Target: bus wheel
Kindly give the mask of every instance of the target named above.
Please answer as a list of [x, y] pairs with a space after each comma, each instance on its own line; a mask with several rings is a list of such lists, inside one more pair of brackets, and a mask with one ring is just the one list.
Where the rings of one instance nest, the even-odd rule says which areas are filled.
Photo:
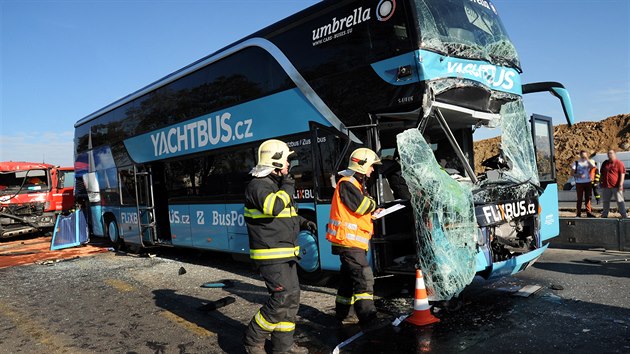
[[319, 286], [324, 285], [328, 282], [330, 275], [326, 272], [321, 270], [319, 259], [319, 252], [316, 235], [307, 230], [302, 230], [298, 235], [298, 243], [300, 247], [300, 254], [301, 258], [298, 262], [298, 275], [300, 278], [301, 282]]
[[110, 217], [106, 224], [107, 229], [106, 233], [114, 249], [118, 251], [124, 249], [124, 242], [120, 236], [119, 231], [116, 220]]

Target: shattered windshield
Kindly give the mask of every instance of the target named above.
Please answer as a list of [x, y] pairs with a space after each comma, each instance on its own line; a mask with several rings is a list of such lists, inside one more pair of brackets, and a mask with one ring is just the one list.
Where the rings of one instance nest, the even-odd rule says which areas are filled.
[[493, 4], [486, 0], [415, 0], [417, 19], [420, 28], [421, 48], [461, 58], [484, 60], [496, 65], [507, 66], [520, 70], [520, 62], [516, 49], [509, 38]]
[[36, 192], [48, 189], [48, 184], [47, 171], [42, 169], [32, 169], [34, 170], [21, 171], [0, 172], [0, 195], [22, 194], [32, 192]]
[[426, 276], [426, 285], [429, 290], [429, 298], [433, 300], [447, 300], [458, 294], [472, 281], [475, 273], [475, 258], [476, 250], [475, 237], [477, 230], [470, 184], [458, 182], [450, 176], [448, 172], [438, 164], [431, 147], [418, 129], [410, 129], [400, 133], [397, 137], [402, 173], [411, 193], [411, 202], [414, 212], [416, 227], [418, 263]]
[[[487, 141], [487, 154], [479, 154], [483, 159], [476, 170], [477, 183], [463, 176], [465, 172], [462, 166], [472, 161], [458, 159], [451, 145], [436, 126], [429, 123], [424, 133], [414, 127], [397, 135], [396, 140], [402, 172], [411, 196], [410, 201], [414, 214], [418, 264], [426, 275], [426, 282], [430, 300], [447, 300], [458, 294], [473, 280], [480, 231], [475, 207], [509, 201], [527, 201], [535, 209], [535, 201], [539, 195], [539, 180], [530, 124], [521, 99], [502, 104], [499, 118], [491, 126], [500, 129], [500, 135]], [[447, 117], [448, 129], [452, 129], [455, 136], [472, 135], [473, 127], [466, 124], [455, 124], [453, 117]], [[459, 139], [465, 157], [472, 153], [473, 145], [464, 143], [471, 137]], [[519, 216], [534, 215], [528, 209], [528, 213]], [[488, 125], [474, 127], [487, 129]], [[474, 156], [479, 151], [476, 146]]]

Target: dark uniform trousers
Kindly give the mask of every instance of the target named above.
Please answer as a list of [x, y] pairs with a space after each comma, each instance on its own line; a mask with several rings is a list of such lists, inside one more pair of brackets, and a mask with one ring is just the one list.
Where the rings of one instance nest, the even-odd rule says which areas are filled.
[[259, 271], [271, 296], [250, 322], [245, 334], [245, 345], [256, 345], [262, 343], [271, 333], [271, 339], [274, 352], [284, 352], [289, 350], [293, 343], [294, 328], [300, 300], [300, 291], [297, 270], [297, 265], [295, 261], [282, 263], [263, 265], [259, 265]]
[[372, 271], [367, 261], [366, 251], [358, 248], [350, 248], [333, 246], [333, 254], [339, 254], [341, 263], [340, 276], [340, 284], [337, 295], [336, 302], [336, 315], [339, 320], [342, 320], [348, 316], [352, 305], [358, 318], [361, 323], [366, 323], [375, 318], [377, 312], [374, 305], [373, 296], [374, 279]]

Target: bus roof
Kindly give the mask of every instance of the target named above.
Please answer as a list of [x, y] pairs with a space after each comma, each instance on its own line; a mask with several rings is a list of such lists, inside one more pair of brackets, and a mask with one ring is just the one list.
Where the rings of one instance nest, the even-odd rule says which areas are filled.
[[303, 21], [308, 20], [310, 16], [306, 16], [307, 14], [314, 15], [320, 10], [329, 7], [333, 4], [343, 5], [345, 3], [357, 0], [347, 0], [343, 1], [331, 0], [325, 0], [320, 2], [268, 26], [250, 35], [228, 45], [182, 68], [171, 73], [128, 95], [123, 97], [77, 121], [74, 126], [76, 128], [98, 117], [123, 105], [182, 77], [198, 69], [224, 57], [222, 53], [251, 38], [262, 37], [269, 34], [274, 34], [287, 29], [290, 24], [297, 25]]

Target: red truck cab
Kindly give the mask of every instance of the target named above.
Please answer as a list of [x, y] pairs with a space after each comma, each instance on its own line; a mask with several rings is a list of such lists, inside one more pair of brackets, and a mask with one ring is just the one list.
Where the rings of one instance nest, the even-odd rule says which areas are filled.
[[43, 163], [21, 162], [0, 162], [0, 238], [4, 238], [42, 231], [50, 230], [54, 227], [57, 215], [70, 210], [74, 207], [73, 189], [74, 183], [74, 169], [70, 167], [61, 167]]

